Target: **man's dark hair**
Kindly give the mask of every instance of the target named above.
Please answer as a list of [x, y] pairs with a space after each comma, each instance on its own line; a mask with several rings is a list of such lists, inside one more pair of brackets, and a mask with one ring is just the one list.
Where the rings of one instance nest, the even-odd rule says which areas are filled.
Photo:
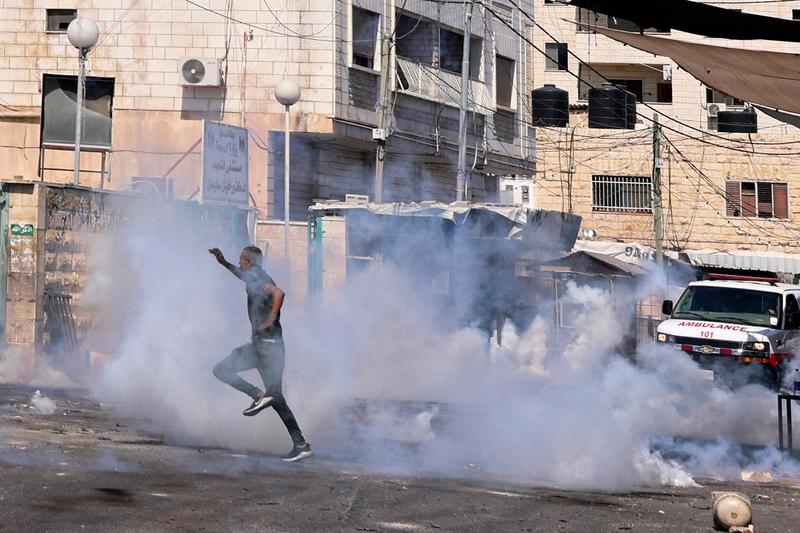
[[259, 266], [263, 265], [263, 255], [261, 249], [253, 245], [243, 247], [243, 251], [253, 264]]

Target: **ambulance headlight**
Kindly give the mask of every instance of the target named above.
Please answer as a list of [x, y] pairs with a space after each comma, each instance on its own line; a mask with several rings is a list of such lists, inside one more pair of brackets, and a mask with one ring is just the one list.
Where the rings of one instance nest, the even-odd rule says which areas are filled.
[[768, 350], [768, 344], [765, 342], [746, 342], [743, 346], [744, 350], [759, 351], [764, 351]]
[[663, 333], [658, 333], [657, 338], [658, 342], [667, 342], [669, 336]]

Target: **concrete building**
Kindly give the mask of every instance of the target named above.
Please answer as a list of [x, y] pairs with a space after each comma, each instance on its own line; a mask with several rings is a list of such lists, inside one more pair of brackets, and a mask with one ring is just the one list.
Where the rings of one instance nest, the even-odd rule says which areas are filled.
[[[249, 128], [250, 194], [262, 218], [283, 217], [282, 108], [274, 99], [272, 89], [285, 77], [299, 83], [303, 98], [291, 108], [293, 137], [292, 219], [303, 220], [313, 199], [342, 198], [348, 193], [372, 195], [376, 145], [372, 131], [379, 125], [378, 103], [386, 102], [387, 155], [384, 201], [454, 200], [457, 127], [464, 20], [464, 6], [413, 0], [339, 0], [327, 2], [262, 0], [199, 0], [195, 2], [96, 0], [8, 0], [0, 8], [0, 137], [0, 165], [6, 178], [70, 180], [71, 154], [66, 150], [39, 150], [43, 74], [76, 74], [78, 52], [68, 43], [65, 27], [75, 15], [90, 17], [100, 25], [101, 41], [89, 54], [88, 75], [113, 78], [112, 140], [109, 149], [87, 153], [82, 162], [85, 184], [116, 189], [127, 187], [133, 177], [170, 178], [175, 195], [186, 198], [197, 192], [201, 170], [201, 120], [215, 120]], [[472, 65], [468, 132], [471, 198], [478, 201], [496, 198], [497, 180], [485, 176], [511, 172], [531, 174], [533, 155], [526, 124], [518, 118], [526, 97], [520, 81], [526, 78], [526, 49], [515, 32], [478, 6], [471, 25]], [[186, 82], [181, 73], [187, 59], [197, 59], [207, 72], [199, 83]], [[517, 9], [498, 4], [495, 11], [519, 31], [525, 20]], [[392, 34], [387, 73], [382, 73], [381, 35]], [[387, 94], [379, 95], [381, 74], [387, 75]]]
[[[0, 7], [0, 179], [72, 181], [71, 123], [67, 120], [58, 133], [64, 145], [41, 149], [43, 93], [50, 94], [44, 75], [76, 75], [78, 54], [68, 41], [65, 29], [74, 16], [87, 16], [98, 23], [101, 39], [88, 56], [87, 75], [101, 77], [113, 88], [113, 103], [89, 91], [88, 113], [110, 114], [110, 144], [83, 154], [81, 185], [119, 190], [147, 180], [146, 189], [172, 190], [176, 198], [200, 198], [203, 121], [219, 121], [249, 129], [249, 206], [258, 209], [258, 243], [280, 258], [284, 253], [283, 231], [276, 222], [283, 218], [283, 107], [274, 99], [273, 88], [285, 78], [298, 82], [303, 94], [292, 108], [291, 268], [304, 271], [308, 208], [316, 199], [344, 199], [346, 194], [373, 196], [377, 146], [373, 134], [380, 123], [379, 110], [385, 102], [386, 154], [383, 201], [454, 201], [465, 6], [416, 0], [334, 0], [328, 2], [264, 0], [137, 0], [7, 0]], [[529, 52], [516, 32], [524, 32], [527, 18], [507, 2], [497, 3], [490, 9], [476, 5], [471, 24], [471, 76], [467, 132], [468, 198], [475, 201], [497, 201], [498, 174], [532, 175], [534, 154], [529, 125], [523, 120]], [[75, 97], [75, 78], [60, 91], [61, 101], [51, 115], [68, 114]], [[386, 68], [381, 56], [383, 35], [390, 35]], [[518, 6], [531, 13], [531, 1], [525, 0]], [[379, 95], [382, 76], [386, 79], [386, 95]]]
[[512, 204], [533, 209], [533, 198], [531, 193], [534, 187], [534, 183], [532, 177], [507, 176], [500, 178], [500, 194], [499, 199], [500, 203], [508, 204]]
[[[663, 126], [661, 140], [661, 168], [666, 248], [679, 250], [714, 250], [731, 252], [730, 264], [742, 268], [755, 267], [752, 252], [783, 259], [783, 268], [798, 274], [800, 263], [792, 254], [800, 253], [800, 159], [800, 131], [758, 112], [758, 134], [717, 132], [717, 111], [744, 109], [747, 104], [705, 86], [666, 57], [654, 56], [576, 26], [573, 21], [637, 32], [641, 29], [629, 22], [549, 0], [537, 0], [535, 7], [537, 27], [530, 30], [531, 41], [544, 52], [533, 55], [531, 69], [534, 88], [551, 83], [569, 92], [570, 123], [568, 128], [537, 128], [537, 167], [533, 197], [536, 207], [567, 210], [583, 216], [583, 228], [595, 230], [597, 240], [654, 245], [652, 197], [653, 145], [652, 122], [648, 119], [658, 112]], [[587, 128], [587, 90], [604, 82], [603, 77], [625, 87], [639, 99], [637, 123], [633, 131]], [[647, 27], [643, 33], [714, 45], [797, 53], [800, 44], [765, 41], [730, 41]], [[732, 6], [745, 12], [789, 19], [800, 17], [800, 1], [781, 2], [754, 2]], [[779, 267], [777, 259], [762, 268]]]

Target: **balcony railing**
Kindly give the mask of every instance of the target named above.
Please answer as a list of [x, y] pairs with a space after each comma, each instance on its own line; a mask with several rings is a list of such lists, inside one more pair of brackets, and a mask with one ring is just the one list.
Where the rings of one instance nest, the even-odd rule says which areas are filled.
[[[455, 105], [459, 105], [461, 100], [461, 78], [458, 74], [416, 62], [407, 58], [397, 57], [397, 68], [398, 90]], [[486, 114], [492, 108], [492, 104], [490, 91], [486, 84], [475, 80], [470, 80], [470, 93], [469, 104], [470, 110], [479, 113]]]

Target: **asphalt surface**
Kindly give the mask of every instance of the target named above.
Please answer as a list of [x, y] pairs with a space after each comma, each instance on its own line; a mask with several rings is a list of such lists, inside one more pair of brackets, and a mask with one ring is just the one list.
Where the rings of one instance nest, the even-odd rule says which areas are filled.
[[800, 482], [789, 480], [774, 483], [706, 482], [695, 488], [658, 488], [618, 494], [539, 488], [489, 477], [461, 479], [407, 478], [377, 473], [368, 466], [320, 454], [309, 460], [289, 466], [273, 456], [232, 450], [169, 446], [157, 435], [145, 432], [146, 422], [116, 417], [109, 409], [82, 397], [80, 391], [51, 389], [41, 391], [55, 401], [58, 409], [51, 415], [38, 414], [29, 404], [34, 390], [28, 387], [0, 385], [0, 531], [551, 531], [581, 532], [588, 531], [712, 531], [711, 491], [738, 490], [752, 499], [755, 532], [800, 532]]

